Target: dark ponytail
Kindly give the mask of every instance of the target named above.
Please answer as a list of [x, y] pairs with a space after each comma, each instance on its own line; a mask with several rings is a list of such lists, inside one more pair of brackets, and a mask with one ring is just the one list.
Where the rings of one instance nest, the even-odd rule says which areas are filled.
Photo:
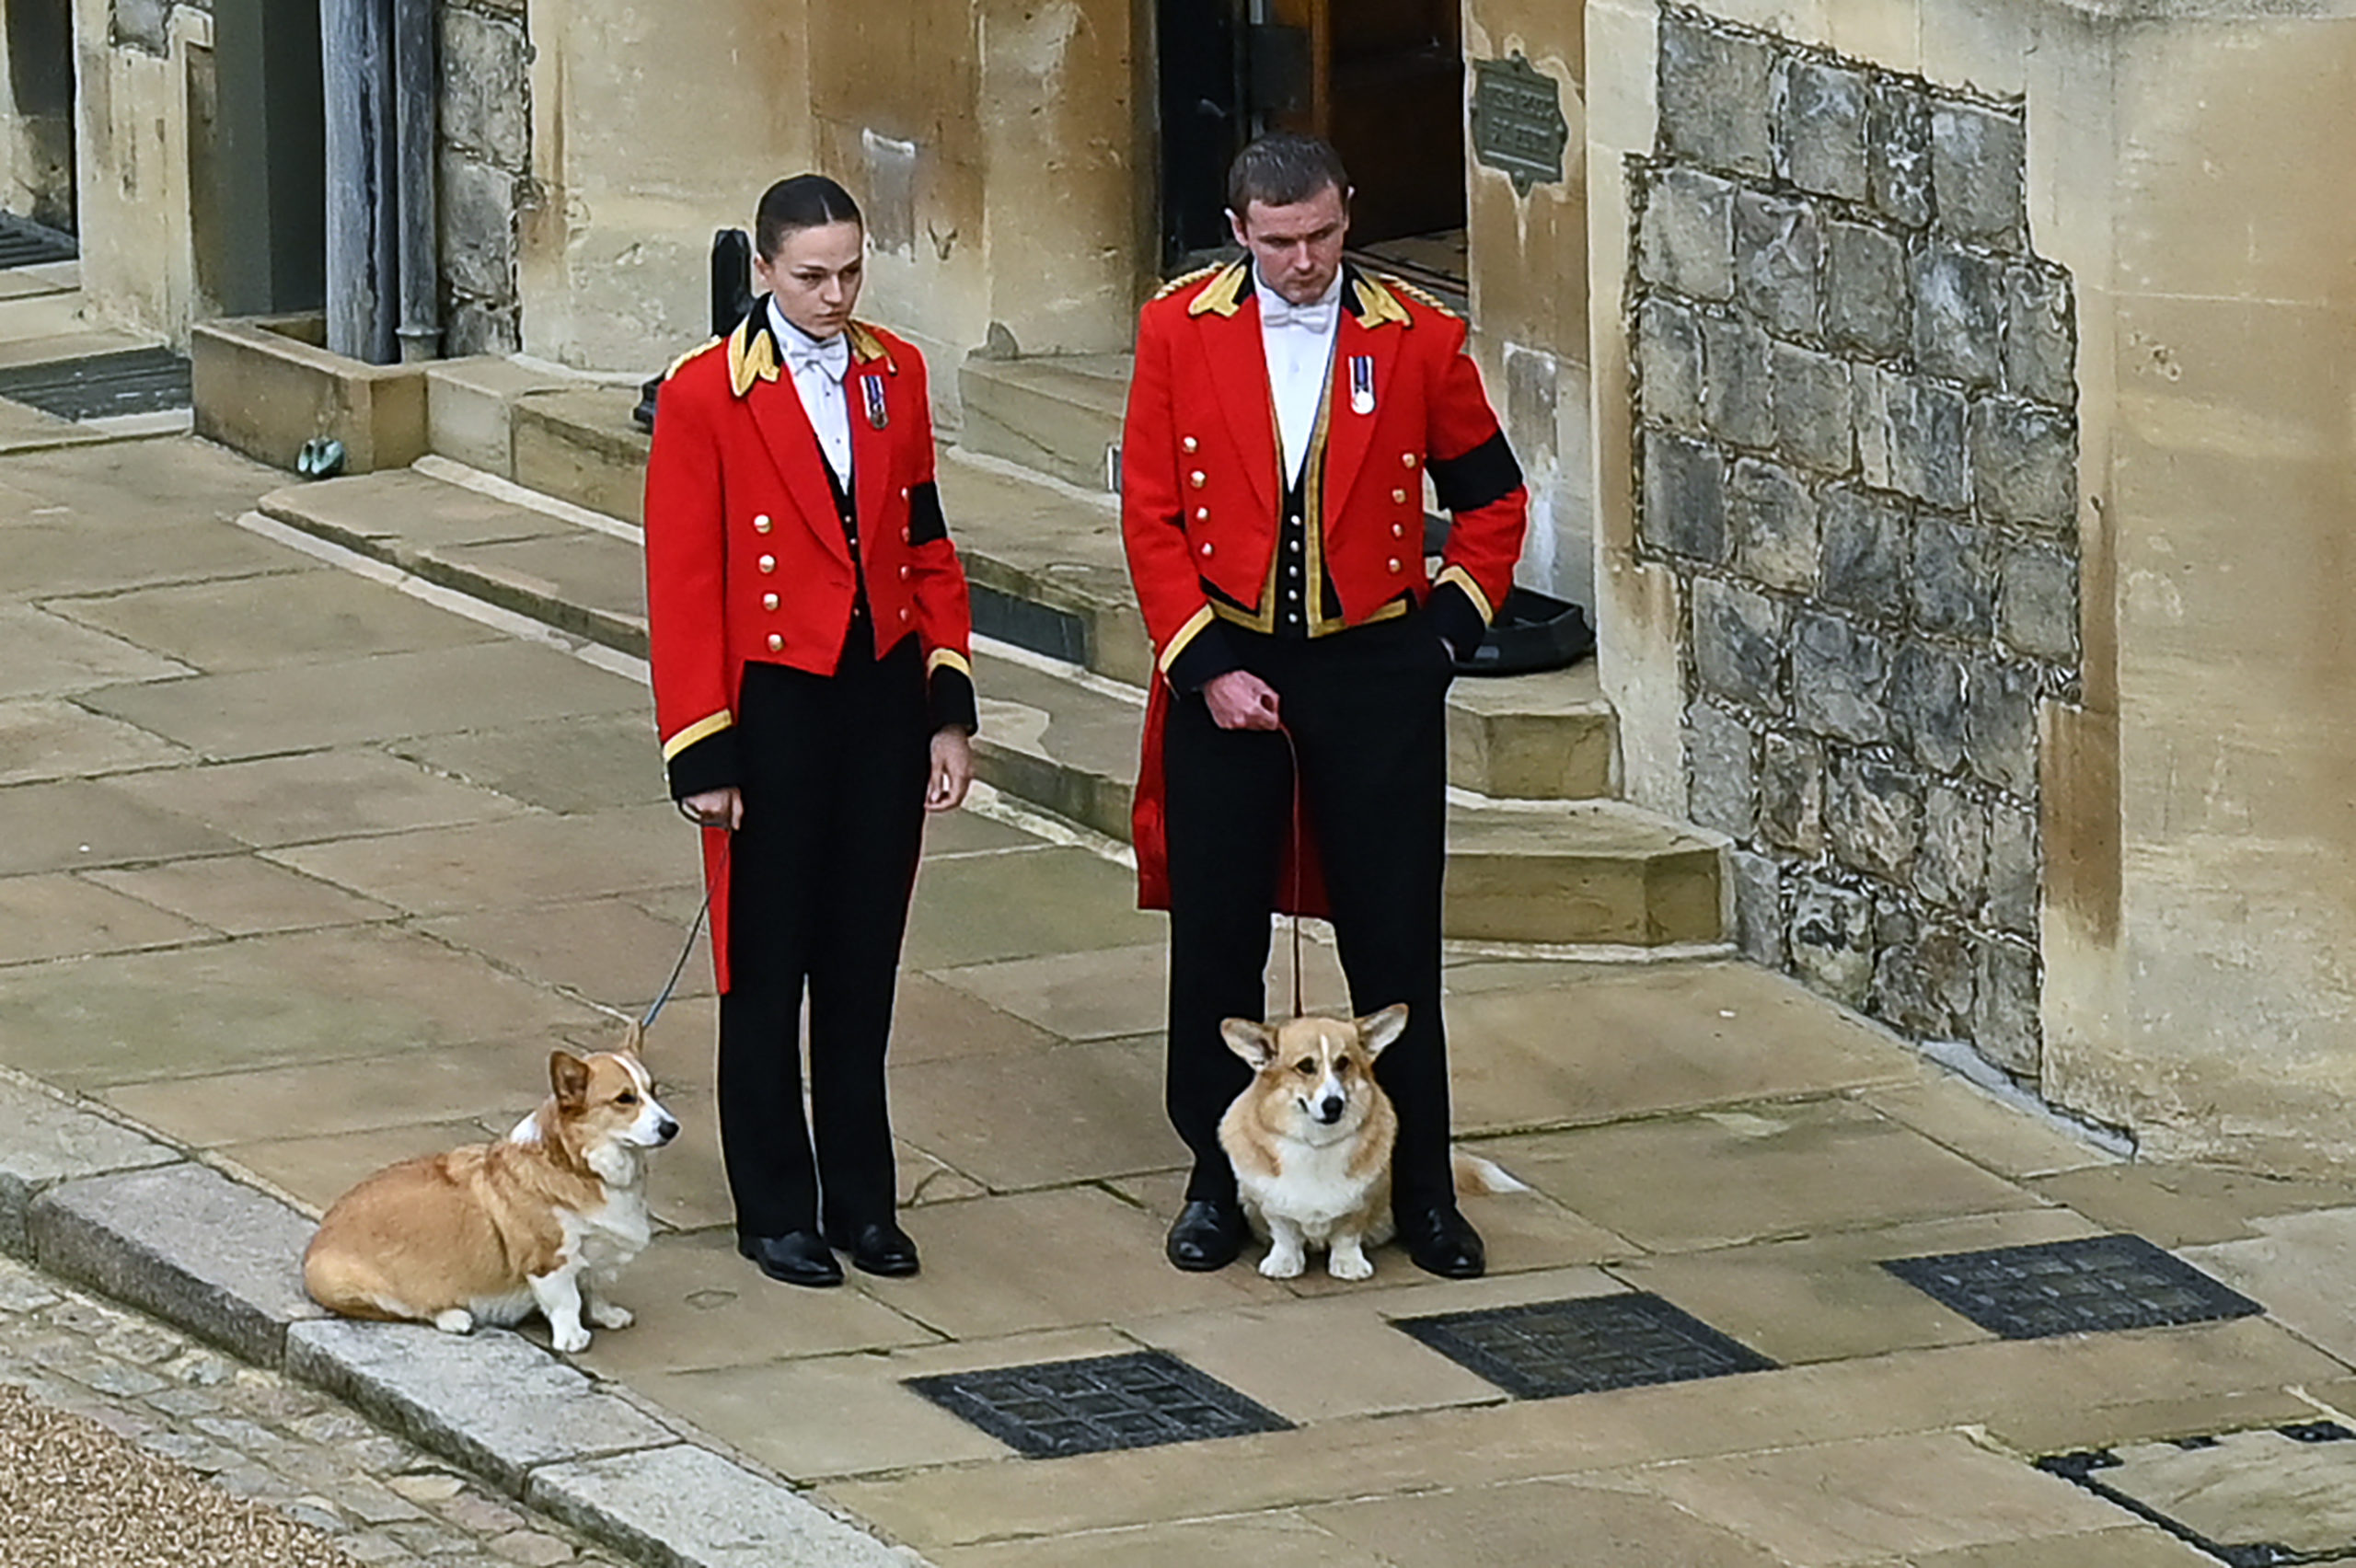
[[794, 232], [840, 222], [862, 224], [860, 211], [849, 193], [837, 181], [821, 174], [806, 173], [779, 181], [766, 191], [757, 207], [755, 245], [764, 261], [774, 260], [785, 239]]

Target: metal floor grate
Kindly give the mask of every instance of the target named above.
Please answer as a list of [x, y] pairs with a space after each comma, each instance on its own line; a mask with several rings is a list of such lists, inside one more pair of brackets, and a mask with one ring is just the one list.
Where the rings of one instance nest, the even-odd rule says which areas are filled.
[[191, 405], [191, 373], [189, 360], [165, 348], [152, 348], [0, 368], [0, 397], [30, 406], [61, 418], [76, 421], [186, 409]]
[[1880, 1266], [1983, 1328], [2010, 1339], [2189, 1324], [2261, 1314], [2264, 1308], [2139, 1236], [2117, 1234], [2050, 1243], [1886, 1261]]
[[0, 269], [76, 259], [79, 246], [74, 236], [11, 214], [0, 213]]
[[1206, 1374], [1161, 1352], [1144, 1353], [909, 1378], [907, 1387], [1031, 1458], [1053, 1458], [1289, 1429], [1291, 1424]]
[[2319, 1421], [2271, 1428], [2117, 1446], [2038, 1458], [2035, 1468], [2063, 1479], [2150, 1522], [2231, 1568], [2273, 1568], [2356, 1562], [2356, 1517], [2346, 1500], [2356, 1479], [2356, 1433], [2336, 1422]]
[[1536, 1399], [1773, 1369], [1776, 1364], [1647, 1292], [1575, 1298], [1397, 1320], [1393, 1326], [1519, 1398]]

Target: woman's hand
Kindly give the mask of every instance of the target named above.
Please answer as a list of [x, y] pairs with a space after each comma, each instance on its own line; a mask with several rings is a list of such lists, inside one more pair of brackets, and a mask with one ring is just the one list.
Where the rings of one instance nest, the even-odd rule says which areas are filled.
[[744, 813], [741, 792], [735, 786], [686, 796], [679, 803], [683, 812], [700, 826], [727, 828], [732, 831], [741, 827]]
[[952, 727], [936, 732], [930, 742], [931, 770], [924, 805], [928, 812], [940, 813], [956, 809], [964, 801], [974, 776], [969, 735], [963, 729]]

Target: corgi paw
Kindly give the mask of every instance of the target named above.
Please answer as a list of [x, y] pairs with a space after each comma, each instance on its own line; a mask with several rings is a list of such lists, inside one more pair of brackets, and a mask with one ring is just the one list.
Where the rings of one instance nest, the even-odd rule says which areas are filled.
[[1258, 1266], [1258, 1272], [1266, 1277], [1274, 1279], [1287, 1279], [1296, 1277], [1303, 1272], [1304, 1258], [1299, 1251], [1272, 1250]]
[[600, 1299], [590, 1303], [585, 1309], [585, 1315], [590, 1324], [599, 1329], [615, 1330], [629, 1327], [635, 1320], [634, 1314], [629, 1309], [616, 1303]]
[[592, 1336], [587, 1330], [578, 1325], [552, 1328], [552, 1342], [557, 1351], [571, 1354], [585, 1350], [591, 1343]]
[[1372, 1263], [1360, 1251], [1353, 1250], [1346, 1252], [1337, 1250], [1329, 1257], [1328, 1273], [1335, 1279], [1355, 1282], [1370, 1278], [1375, 1271]]
[[458, 1335], [471, 1334], [476, 1325], [474, 1316], [465, 1309], [452, 1309], [436, 1314], [432, 1320], [433, 1326], [444, 1332]]

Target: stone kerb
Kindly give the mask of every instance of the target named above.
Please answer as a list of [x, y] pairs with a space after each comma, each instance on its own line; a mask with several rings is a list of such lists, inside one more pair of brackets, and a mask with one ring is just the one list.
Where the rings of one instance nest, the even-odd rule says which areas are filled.
[[1636, 550], [1681, 582], [1688, 805], [1694, 821], [1734, 836], [1738, 934], [1745, 951], [1919, 1040], [1964, 1040], [2017, 1077], [2039, 1073], [2038, 703], [2080, 695], [2073, 311], [2069, 276], [2028, 248], [2023, 104], [1989, 100], [1672, 6], [1661, 14], [1658, 135], [1653, 156], [1631, 160]]

